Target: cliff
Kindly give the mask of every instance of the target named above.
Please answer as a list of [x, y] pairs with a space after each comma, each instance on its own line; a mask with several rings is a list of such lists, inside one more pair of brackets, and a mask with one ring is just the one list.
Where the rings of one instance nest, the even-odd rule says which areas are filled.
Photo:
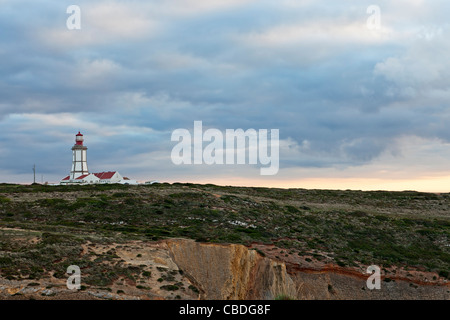
[[[275, 246], [255, 243], [248, 247], [238, 244], [227, 244], [205, 243], [184, 239], [169, 239], [155, 242], [141, 241], [132, 241], [120, 244], [104, 244], [84, 243], [80, 252], [80, 258], [95, 257], [96, 265], [102, 269], [108, 266], [114, 270], [123, 270], [108, 284], [93, 283], [88, 269], [82, 271], [81, 280], [84, 290], [68, 290], [65, 285], [67, 276], [56, 277], [52, 276], [39, 279], [8, 280], [0, 277], [0, 299], [172, 299], [265, 300], [286, 298], [315, 300], [320, 299], [450, 299], [450, 284], [447, 280], [439, 279], [432, 273], [408, 271], [409, 279], [399, 270], [388, 278], [384, 274], [380, 290], [369, 290], [366, 285], [366, 281], [369, 276], [360, 269], [318, 263], [297, 254], [289, 254]], [[112, 254], [117, 256], [104, 262], [98, 259], [104, 255], [110, 258]], [[133, 278], [125, 278], [125, 272], [135, 271]]]
[[167, 241], [168, 249], [173, 260], [186, 275], [201, 290], [200, 299], [271, 299], [285, 297], [296, 299], [450, 299], [450, 284], [425, 282], [418, 279], [390, 278], [383, 278], [380, 290], [369, 290], [366, 285], [366, 281], [369, 275], [357, 271], [336, 266], [325, 266], [313, 268], [302, 268], [300, 265], [264, 257], [256, 251], [242, 245], [201, 243], [190, 240], [173, 239]]
[[199, 243], [191, 240], [168, 240], [167, 243], [171, 256], [175, 262], [201, 290], [201, 299], [272, 299], [279, 295], [295, 295], [295, 285], [286, 270], [286, 266], [283, 262], [279, 262], [263, 257], [254, 250], [250, 250], [242, 245], [232, 244], [228, 245], [220, 244]]

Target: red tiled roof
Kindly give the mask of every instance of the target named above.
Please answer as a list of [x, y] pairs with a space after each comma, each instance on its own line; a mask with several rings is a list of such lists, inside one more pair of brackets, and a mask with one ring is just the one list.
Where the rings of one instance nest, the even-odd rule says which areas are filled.
[[70, 176], [68, 176], [62, 179], [63, 180], [69, 180], [70, 178]]
[[117, 171], [108, 171], [108, 172], [92, 173], [100, 179], [103, 180], [107, 179], [111, 179], [116, 172]]
[[84, 174], [86, 175], [82, 175], [77, 178], [76, 179], [76, 180], [80, 180], [83, 179], [89, 175], [90, 174]]

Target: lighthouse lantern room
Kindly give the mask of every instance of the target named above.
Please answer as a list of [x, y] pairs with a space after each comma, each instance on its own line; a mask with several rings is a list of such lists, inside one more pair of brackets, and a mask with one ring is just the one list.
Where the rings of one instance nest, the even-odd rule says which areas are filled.
[[80, 130], [76, 136], [76, 140], [75, 138], [76, 144], [77, 145], [83, 145], [83, 143], [84, 139], [82, 134], [80, 132]]

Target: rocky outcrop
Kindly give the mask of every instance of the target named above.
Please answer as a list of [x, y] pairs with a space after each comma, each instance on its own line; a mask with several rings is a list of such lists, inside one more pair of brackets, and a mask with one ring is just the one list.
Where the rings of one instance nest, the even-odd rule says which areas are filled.
[[330, 269], [327, 270], [313, 270], [293, 271], [290, 275], [296, 285], [297, 291], [296, 299], [308, 299], [359, 300], [417, 300], [446, 300], [450, 299], [450, 287], [447, 285], [418, 285], [411, 281], [389, 279], [389, 282], [382, 280], [380, 289], [368, 290], [366, 282], [369, 275], [362, 274], [356, 275], [352, 273], [341, 272]]
[[295, 284], [287, 273], [285, 264], [263, 257], [254, 250], [250, 250], [242, 245], [232, 244], [226, 245], [222, 244], [200, 243], [190, 240], [168, 240], [167, 244], [173, 260], [197, 286], [201, 291], [201, 299], [233, 299], [272, 299], [280, 295], [295, 295]]
[[365, 284], [369, 275], [335, 266], [328, 266], [314, 269], [302, 268], [298, 265], [293, 263], [261, 256], [258, 252], [242, 245], [232, 244], [222, 244], [200, 243], [190, 240], [175, 239], [167, 241], [167, 246], [173, 260], [186, 275], [201, 291], [200, 299], [271, 299], [285, 297], [296, 299], [423, 299], [450, 299], [450, 286], [448, 282], [443, 284], [421, 283], [405, 279], [384, 279], [379, 290], [369, 290]]

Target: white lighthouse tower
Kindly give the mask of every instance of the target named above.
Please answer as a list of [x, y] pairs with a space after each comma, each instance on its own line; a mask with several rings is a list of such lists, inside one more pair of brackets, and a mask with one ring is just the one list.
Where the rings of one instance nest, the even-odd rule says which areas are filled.
[[87, 147], [83, 145], [84, 138], [82, 133], [78, 132], [77, 136], [76, 134], [75, 144], [72, 148], [73, 153], [73, 157], [72, 168], [70, 174], [70, 179], [75, 179], [79, 176], [89, 174], [88, 170], [87, 161]]
[[71, 170], [69, 175], [64, 178], [60, 181], [60, 185], [85, 184], [99, 183], [102, 184], [116, 183], [125, 184], [138, 184], [136, 180], [131, 180], [126, 177], [122, 177], [118, 171], [112, 171], [93, 173], [89, 173], [87, 163], [87, 147], [83, 145], [84, 139], [83, 135], [79, 131], [76, 135], [75, 144], [72, 148], [73, 157]]

